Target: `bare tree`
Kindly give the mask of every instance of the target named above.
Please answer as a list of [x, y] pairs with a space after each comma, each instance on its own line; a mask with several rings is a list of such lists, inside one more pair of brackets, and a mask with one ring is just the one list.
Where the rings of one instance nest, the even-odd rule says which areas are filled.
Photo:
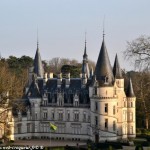
[[88, 62], [90, 70], [92, 67], [94, 71], [95, 69], [95, 62], [89, 59]]
[[150, 37], [146, 36], [140, 36], [140, 37], [130, 42], [127, 42], [127, 48], [124, 52], [125, 58], [130, 60], [135, 65], [135, 69], [143, 70], [144, 69], [149, 70], [150, 68]]
[[137, 72], [132, 75], [133, 80], [131, 81], [133, 81], [134, 91], [136, 95], [137, 99], [137, 123], [139, 127], [139, 125], [140, 124], [141, 124], [140, 126], [143, 126], [141, 125], [143, 124], [139, 122], [144, 121], [144, 125], [147, 130], [149, 127], [150, 110], [149, 102], [150, 92], [150, 73], [148, 72]]
[[0, 61], [0, 96], [0, 124], [4, 131], [5, 135], [5, 136], [9, 134], [10, 134], [10, 130], [8, 122], [12, 117], [10, 112], [12, 111], [12, 106], [13, 108], [14, 104], [17, 110], [17, 107], [21, 109], [22, 108], [21, 103], [18, 103], [17, 99], [21, 98], [23, 94], [23, 89], [27, 81], [27, 70], [24, 70], [23, 73], [18, 76], [14, 73], [11, 72], [9, 68], [7, 63], [5, 62]]
[[65, 65], [77, 65], [78, 63], [78, 61], [74, 59], [63, 58], [55, 57], [56, 58], [52, 58], [52, 59], [48, 61], [48, 65], [50, 69], [49, 70], [55, 73], [61, 72], [60, 71], [62, 66]]

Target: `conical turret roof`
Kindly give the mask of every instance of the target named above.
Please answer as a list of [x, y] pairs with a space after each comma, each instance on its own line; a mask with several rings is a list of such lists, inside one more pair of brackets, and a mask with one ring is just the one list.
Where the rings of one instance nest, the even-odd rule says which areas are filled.
[[126, 95], [128, 97], [135, 97], [134, 91], [133, 90], [132, 81], [130, 77], [129, 83], [127, 88]]
[[38, 43], [37, 44], [37, 48], [34, 60], [34, 72], [37, 76], [38, 77], [44, 78], [43, 77], [44, 72], [41, 58], [39, 50]]
[[113, 71], [114, 77], [117, 79], [121, 79], [122, 78], [122, 74], [121, 69], [119, 63], [117, 53], [116, 55], [114, 64]]
[[111, 65], [110, 62], [107, 51], [105, 44], [104, 37], [103, 39], [102, 45], [101, 47], [97, 62], [96, 66], [95, 71], [96, 78], [100, 85], [106, 85], [107, 82], [107, 85], [112, 85], [114, 80], [114, 78]]

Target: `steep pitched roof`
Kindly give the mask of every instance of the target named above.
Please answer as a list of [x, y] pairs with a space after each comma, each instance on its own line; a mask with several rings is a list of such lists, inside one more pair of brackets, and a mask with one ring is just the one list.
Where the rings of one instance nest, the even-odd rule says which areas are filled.
[[38, 43], [37, 44], [37, 48], [34, 60], [34, 72], [37, 76], [38, 77], [44, 78], [43, 77], [44, 72], [41, 58], [39, 50]]
[[133, 90], [132, 81], [130, 77], [129, 83], [127, 88], [126, 95], [128, 97], [135, 97], [134, 91]]
[[107, 51], [105, 44], [104, 37], [103, 39], [102, 45], [101, 47], [97, 62], [96, 66], [95, 71], [96, 78], [100, 85], [103, 86], [101, 85], [106, 85], [105, 83], [107, 82], [107, 85], [111, 85], [113, 84], [114, 78], [111, 65], [110, 62]]
[[27, 94], [26, 92], [26, 97], [35, 97], [33, 98], [38, 97], [42, 97], [44, 88], [43, 85], [43, 79], [40, 78], [39, 80], [35, 74], [32, 76], [32, 81], [31, 86], [30, 84]]
[[119, 63], [117, 53], [116, 55], [113, 69], [113, 73], [115, 78], [120, 79], [122, 78], [122, 74], [121, 69]]

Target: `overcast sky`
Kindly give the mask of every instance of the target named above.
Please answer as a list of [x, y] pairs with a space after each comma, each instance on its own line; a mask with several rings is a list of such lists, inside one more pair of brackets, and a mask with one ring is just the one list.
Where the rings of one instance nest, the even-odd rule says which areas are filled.
[[115, 54], [118, 53], [121, 66], [127, 70], [131, 70], [132, 69], [131, 65], [124, 60], [122, 52], [126, 49], [126, 41], [130, 41], [142, 35], [150, 35], [150, 0], [0, 0], [0, 52], [2, 56], [6, 58], [11, 55], [18, 57], [23, 55], [27, 55], [31, 57], [34, 57], [36, 49], [37, 35], [37, 27], [39, 34], [39, 44], [42, 60], [48, 60], [54, 57], [74, 58], [82, 62], [82, 57], [84, 49], [85, 31], [87, 32], [87, 51], [89, 59], [90, 59], [96, 62], [97, 60], [102, 41], [103, 27], [103, 21], [105, 15], [105, 39], [106, 45], [112, 65], [113, 65]]

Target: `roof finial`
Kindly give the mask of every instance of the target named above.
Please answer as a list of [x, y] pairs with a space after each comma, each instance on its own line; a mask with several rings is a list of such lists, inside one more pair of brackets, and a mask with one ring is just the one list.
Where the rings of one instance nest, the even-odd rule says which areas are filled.
[[37, 49], [39, 48], [39, 44], [38, 31], [38, 26], [37, 28]]
[[85, 43], [84, 56], [88, 55], [86, 53], [86, 45], [87, 41], [86, 40], [86, 36], [87, 32], [85, 30]]
[[86, 44], [86, 36], [87, 32], [85, 30], [85, 46]]
[[104, 14], [103, 23], [103, 40], [105, 36], [105, 16]]

